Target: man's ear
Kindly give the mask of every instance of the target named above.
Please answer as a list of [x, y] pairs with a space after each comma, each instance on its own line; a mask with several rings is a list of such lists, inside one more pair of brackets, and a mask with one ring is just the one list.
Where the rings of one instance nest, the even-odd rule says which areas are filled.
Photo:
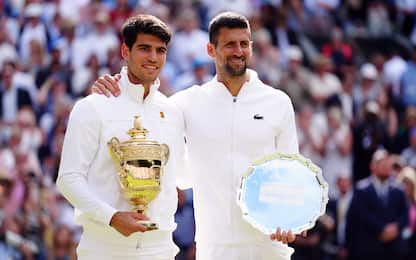
[[207, 43], [207, 47], [206, 45], [208, 55], [213, 58], [215, 58], [215, 46], [211, 43]]
[[122, 43], [121, 50], [121, 55], [123, 59], [127, 59], [129, 55], [130, 51], [128, 46], [124, 43]]

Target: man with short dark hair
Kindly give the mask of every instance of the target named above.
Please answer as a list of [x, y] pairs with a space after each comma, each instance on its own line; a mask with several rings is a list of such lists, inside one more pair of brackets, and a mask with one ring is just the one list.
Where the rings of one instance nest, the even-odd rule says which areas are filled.
[[379, 149], [373, 154], [370, 166], [371, 172], [371, 176], [357, 183], [350, 206], [347, 217], [346, 232], [346, 242], [349, 259], [359, 260], [370, 259], [388, 260], [391, 259], [404, 259], [404, 241], [402, 237], [402, 232], [408, 223], [408, 207], [405, 195], [402, 189], [400, 189], [391, 177], [392, 167], [391, 155], [385, 149]]
[[[75, 207], [77, 220], [83, 227], [83, 233], [77, 251], [78, 259], [158, 259], [173, 260], [178, 251], [172, 240], [172, 233], [175, 228], [174, 215], [177, 205], [175, 174], [182, 172], [181, 156], [183, 155], [183, 120], [180, 112], [157, 90], [159, 86], [158, 76], [166, 60], [167, 46], [171, 37], [171, 33], [166, 25], [156, 17], [148, 15], [139, 15], [131, 18], [125, 23], [122, 29], [123, 43], [120, 50], [127, 66], [122, 68], [120, 81], [121, 97], [108, 99], [99, 95], [91, 95], [77, 102], [71, 113], [65, 138], [57, 183], [58, 188]], [[117, 137], [122, 141], [131, 139], [127, 135], [127, 131], [132, 128], [134, 115], [140, 115], [143, 126], [149, 130], [149, 134], [152, 139], [168, 145], [170, 149], [170, 156], [161, 179], [160, 193], [148, 206], [147, 215], [154, 222], [158, 224], [159, 230], [148, 231], [138, 220], [146, 220], [147, 216], [131, 211], [132, 207], [122, 195], [115, 166], [110, 157], [106, 144], [112, 137]]]

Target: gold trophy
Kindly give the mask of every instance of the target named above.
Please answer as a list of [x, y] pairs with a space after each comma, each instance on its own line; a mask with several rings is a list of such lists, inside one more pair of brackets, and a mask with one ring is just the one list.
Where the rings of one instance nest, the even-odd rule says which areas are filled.
[[[154, 140], [146, 139], [147, 130], [141, 126], [139, 116], [134, 116], [134, 127], [127, 132], [132, 139], [122, 142], [116, 137], [112, 137], [107, 144], [109, 149], [110, 155], [115, 164], [118, 171], [119, 181], [123, 195], [133, 207], [133, 210], [144, 214], [148, 204], [157, 196], [160, 191], [160, 180], [163, 169], [169, 157], [169, 147], [165, 144], [160, 144]], [[151, 221], [137, 221], [142, 225], [146, 226], [148, 230], [158, 229], [157, 224]]]

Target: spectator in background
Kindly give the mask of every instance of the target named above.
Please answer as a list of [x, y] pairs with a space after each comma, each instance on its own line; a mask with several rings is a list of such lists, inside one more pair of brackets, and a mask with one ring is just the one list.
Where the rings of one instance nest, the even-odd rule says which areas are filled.
[[216, 15], [221, 12], [227, 11], [231, 11], [239, 13], [247, 17], [248, 17], [254, 7], [252, 1], [248, 0], [234, 0], [220, 1], [202, 0], [202, 1], [207, 8], [208, 10], [208, 19], [212, 18]]
[[322, 171], [325, 179], [328, 183], [329, 187], [329, 198], [337, 198], [339, 195], [336, 184], [340, 174], [344, 172], [351, 173], [352, 157], [351, 159], [352, 143], [352, 133], [348, 123], [345, 120], [342, 114], [341, 108], [338, 106], [330, 106], [327, 110], [326, 116], [327, 118], [328, 130], [327, 134], [324, 138], [323, 145], [323, 154]]
[[105, 65], [108, 61], [108, 52], [113, 49], [119, 49], [119, 39], [115, 32], [115, 28], [112, 27], [112, 22], [108, 13], [104, 10], [99, 10], [95, 15], [93, 21], [93, 31], [87, 36], [86, 43], [82, 48], [87, 48], [89, 52], [87, 57], [87, 63], [92, 54], [97, 56], [99, 66]]
[[352, 95], [353, 99], [353, 104], [354, 114], [356, 118], [361, 119], [363, 115], [362, 114], [365, 104], [370, 101], [376, 101], [379, 92], [381, 87], [377, 83], [378, 74], [376, 69], [374, 65], [370, 63], [366, 63], [361, 66], [360, 71], [360, 80], [358, 84], [354, 86]]
[[335, 13], [340, 3], [340, 0], [304, 0], [304, 4], [308, 14], [308, 21], [311, 21], [307, 25], [310, 32], [325, 34], [326, 32], [330, 31], [331, 25], [334, 24]]
[[348, 123], [353, 124], [354, 124], [353, 104], [353, 99], [352, 97], [353, 93], [353, 89], [355, 82], [355, 73], [349, 70], [346, 70], [341, 76], [340, 78], [342, 86], [342, 91], [337, 97], [339, 100], [342, 111], [343, 116], [345, 117]]
[[409, 147], [410, 147], [410, 131], [415, 128], [416, 128], [416, 107], [412, 106], [411, 106], [406, 109], [403, 122], [396, 136], [393, 141], [393, 146], [395, 150], [396, 153], [401, 153], [405, 149]]
[[356, 182], [369, 176], [370, 172], [370, 164], [373, 153], [380, 147], [387, 147], [388, 141], [388, 136], [386, 127], [380, 119], [379, 116], [380, 109], [378, 104], [374, 101], [369, 101], [364, 106], [363, 118], [357, 122], [357, 125], [353, 129], [353, 181]]
[[22, 70], [26, 72], [28, 72], [32, 75], [36, 75], [36, 73], [40, 71], [42, 67], [44, 67], [49, 59], [49, 55], [47, 51], [44, 46], [43, 47], [37, 39], [33, 39], [31, 40], [30, 40], [28, 48], [29, 48], [29, 58], [24, 62], [22, 62]]
[[24, 11], [27, 22], [23, 25], [21, 29], [21, 33], [19, 41], [19, 47], [20, 57], [24, 63], [28, 63], [30, 59], [30, 44], [32, 40], [37, 40], [43, 50], [44, 49], [48, 48], [49, 41], [46, 27], [41, 19], [42, 11], [42, 5], [39, 3], [30, 3], [25, 7]]
[[331, 59], [335, 67], [334, 73], [340, 76], [343, 70], [343, 66], [347, 64], [351, 64], [353, 61], [353, 52], [352, 47], [344, 38], [344, 33], [340, 27], [335, 27], [331, 29], [330, 42], [324, 44], [322, 47], [321, 53], [325, 56]]
[[355, 35], [366, 35], [366, 27], [367, 7], [368, 3], [364, 0], [357, 0], [355, 1], [342, 1], [342, 8], [340, 13], [343, 27], [345, 28], [347, 35], [357, 36]]
[[74, 96], [79, 97], [88, 96], [88, 86], [90, 86], [95, 79], [104, 74], [109, 72], [108, 68], [101, 64], [97, 55], [92, 52], [87, 59], [85, 65], [81, 68], [76, 69], [72, 75], [72, 87], [71, 91]]
[[314, 72], [311, 76], [309, 85], [310, 87], [309, 91], [311, 95], [315, 105], [322, 108], [326, 99], [330, 96], [341, 93], [342, 90], [340, 81], [336, 75], [332, 73], [333, 65], [332, 60], [322, 55], [320, 55], [315, 58], [314, 63]]
[[325, 135], [327, 134], [327, 126], [325, 117], [320, 113], [316, 113], [313, 106], [307, 103], [302, 105], [298, 108], [297, 119], [297, 133], [299, 141], [299, 147], [300, 153], [310, 159], [319, 166], [322, 166], [323, 160], [322, 153], [323, 155], [323, 147]]
[[335, 199], [330, 199], [327, 206], [327, 214], [334, 222], [334, 227], [328, 235], [326, 242], [323, 247], [327, 257], [326, 260], [334, 259], [341, 260], [347, 260], [348, 252], [346, 246], [346, 240], [345, 236], [347, 216], [353, 194], [351, 175], [352, 174], [344, 171], [339, 173], [336, 181], [337, 193], [340, 195]]
[[416, 169], [416, 127], [409, 130], [409, 141], [410, 145], [402, 151], [401, 156], [401, 157], [405, 163], [405, 165], [407, 165]]
[[376, 37], [389, 36], [392, 32], [393, 27], [389, 15], [388, 5], [383, 1], [377, 0], [375, 1], [369, 1], [368, 5], [367, 14], [367, 27], [369, 35]]
[[416, 259], [416, 173], [415, 168], [409, 167], [404, 167], [397, 177], [398, 182], [402, 185], [406, 195], [408, 201], [409, 207], [409, 226], [408, 231], [406, 235], [409, 243], [408, 245], [409, 253], [406, 257], [407, 260]]
[[384, 84], [386, 84], [388, 89], [393, 95], [395, 99], [399, 99], [400, 91], [400, 84], [401, 78], [407, 67], [406, 62], [399, 54], [397, 50], [392, 49], [389, 54], [388, 58], [384, 64], [383, 69], [383, 73], [382, 75], [384, 80]]
[[[380, 52], [376, 51], [369, 57], [369, 63], [373, 64], [375, 67], [378, 73], [378, 75], [382, 75], [383, 73], [384, 66], [386, 59], [385, 55]], [[377, 80], [379, 81], [381, 85], [383, 84], [383, 80], [380, 76]]]
[[115, 6], [110, 12], [110, 19], [112, 22], [113, 26], [116, 31], [120, 31], [121, 27], [125, 20], [133, 14], [133, 9], [131, 5], [128, 0], [117, 0], [113, 2], [115, 2]]
[[32, 107], [33, 103], [32, 99], [29, 92], [25, 89], [15, 84], [14, 78], [16, 71], [16, 66], [13, 62], [9, 62], [4, 64], [1, 72], [0, 91], [0, 117], [4, 123], [12, 123], [16, 118], [17, 114], [19, 110], [26, 106]]
[[178, 189], [178, 206], [177, 210], [175, 214], [175, 222], [177, 223], [177, 227], [173, 234], [173, 237], [176, 244], [180, 249], [180, 253], [176, 256], [175, 260], [195, 260], [195, 244], [194, 240], [195, 232], [195, 225], [193, 203], [193, 194], [192, 189], [182, 190]]
[[380, 109], [379, 117], [382, 120], [386, 127], [388, 135], [389, 141], [394, 139], [393, 138], [397, 135], [399, 124], [398, 120], [398, 115], [394, 107], [393, 100], [393, 98], [384, 87], [379, 92], [376, 100], [379, 105]]
[[177, 92], [178, 91], [183, 90], [194, 85], [201, 85], [206, 82], [212, 78], [212, 76], [209, 72], [209, 67], [210, 69], [211, 62], [202, 58], [195, 58], [192, 63], [192, 70], [184, 73], [177, 77], [174, 83], [172, 88], [170, 90], [169, 96]]
[[400, 96], [399, 96], [401, 103], [405, 108], [411, 106], [415, 106], [416, 108], [416, 48], [415, 48], [412, 53], [411, 59], [407, 62], [405, 70], [403, 73], [401, 77], [400, 84]]
[[290, 29], [288, 25], [288, 15], [286, 9], [282, 8], [272, 8], [272, 22], [268, 29], [269, 29], [271, 37], [272, 44], [278, 48], [279, 54], [279, 63], [283, 68], [287, 66], [288, 60], [287, 56], [289, 51], [289, 47], [292, 45], [299, 45], [298, 38], [297, 40], [297, 35], [294, 30]]
[[287, 56], [288, 58], [288, 66], [284, 70], [281, 77], [278, 88], [282, 90], [291, 97], [293, 103], [296, 110], [300, 108], [302, 104], [312, 101], [309, 93], [311, 73], [307, 68], [303, 66], [303, 54], [301, 50], [298, 46], [292, 45], [288, 50]]
[[12, 41], [6, 25], [6, 21], [0, 17], [0, 71], [2, 70], [3, 64], [7, 61], [15, 61], [18, 59], [18, 55], [15, 47]]
[[271, 40], [270, 35], [268, 31], [264, 29], [259, 29], [253, 33], [253, 61], [252, 65], [256, 70], [260, 79], [272, 87], [276, 88], [281, 78], [282, 71], [279, 65], [279, 52], [277, 48], [271, 44]]
[[[206, 52], [206, 44], [208, 41], [208, 32], [199, 29], [199, 22], [198, 17], [195, 12], [191, 9], [187, 9], [182, 11], [178, 18], [178, 30], [175, 34], [175, 36], [172, 40], [169, 56], [171, 60], [176, 67], [179, 73], [184, 73], [192, 71], [192, 62], [196, 59], [209, 60], [209, 57]], [[193, 44], [186, 44], [191, 43]]]
[[347, 216], [346, 237], [348, 251], [350, 259], [358, 260], [379, 259], [377, 260], [405, 259], [403, 254], [405, 244], [400, 234], [408, 224], [408, 208], [406, 198], [404, 193], [395, 183], [393, 178], [391, 178], [392, 162], [389, 153], [385, 150], [379, 149], [374, 154], [371, 161], [371, 176], [359, 182], [356, 186]]
[[56, 260], [76, 260], [77, 258], [75, 254], [75, 249], [76, 245], [74, 240], [73, 242], [72, 230], [68, 227], [64, 225], [59, 225], [55, 230], [53, 234], [53, 239], [49, 251], [48, 258]]

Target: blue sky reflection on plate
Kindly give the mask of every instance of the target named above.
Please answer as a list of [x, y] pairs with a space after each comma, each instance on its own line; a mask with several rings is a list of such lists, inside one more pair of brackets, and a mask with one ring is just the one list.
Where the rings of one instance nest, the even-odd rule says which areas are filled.
[[[249, 221], [253, 221], [268, 233], [275, 231], [277, 227], [287, 230], [295, 230], [303, 227], [321, 213], [322, 197], [322, 188], [318, 183], [314, 172], [299, 162], [280, 159], [279, 158], [264, 163], [260, 165], [255, 166], [254, 170], [247, 178], [245, 182], [245, 188], [242, 192], [242, 199], [245, 203]], [[262, 179], [262, 186], [260, 184]]]

